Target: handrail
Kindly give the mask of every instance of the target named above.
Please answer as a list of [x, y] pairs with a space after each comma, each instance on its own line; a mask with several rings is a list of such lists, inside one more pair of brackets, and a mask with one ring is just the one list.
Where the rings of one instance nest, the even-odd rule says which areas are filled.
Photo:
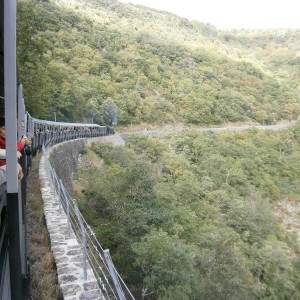
[[[78, 208], [77, 201], [71, 197], [60, 179], [57, 175], [55, 170], [52, 166], [49, 159], [49, 147], [45, 147], [45, 143], [42, 148], [42, 149], [45, 160], [46, 171], [50, 179], [53, 192], [59, 199], [59, 209], [65, 212], [68, 223], [68, 227], [69, 237], [71, 229], [74, 233], [78, 242], [82, 247], [83, 269], [83, 273], [86, 280], [87, 274], [87, 269], [91, 268], [97, 281], [99, 294], [109, 299], [117, 299], [121, 300], [134, 298], [130, 291], [115, 268], [110, 258], [108, 249], [104, 250], [95, 235], [95, 234], [82, 215]], [[48, 142], [48, 146], [52, 145]]]

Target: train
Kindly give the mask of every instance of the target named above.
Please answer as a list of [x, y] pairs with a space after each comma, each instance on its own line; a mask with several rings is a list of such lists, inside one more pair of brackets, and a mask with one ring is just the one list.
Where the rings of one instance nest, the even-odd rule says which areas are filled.
[[27, 129], [23, 136], [32, 140], [32, 149], [33, 153], [41, 149], [43, 144], [47, 146], [50, 144], [56, 144], [68, 140], [79, 138], [86, 138], [104, 136], [114, 134], [114, 127], [106, 125], [105, 126], [96, 124], [75, 123], [61, 122], [57, 122], [38, 119], [31, 117], [29, 113], [26, 113], [25, 118], [25, 122], [23, 122], [27, 124]]
[[[16, 57], [16, 0], [0, 0], [0, 116], [5, 117], [6, 169], [6, 181], [0, 187], [0, 299], [11, 300], [26, 299], [29, 274], [26, 239], [27, 222], [26, 217], [26, 179], [30, 165], [31, 157], [41, 150], [43, 145], [47, 146], [73, 139], [94, 137], [114, 134], [113, 127], [93, 124], [58, 122], [43, 120], [32, 117], [25, 109], [22, 84], [18, 80]], [[18, 162], [17, 157], [17, 143], [18, 139], [30, 139], [29, 150], [21, 156]], [[18, 172], [19, 165], [23, 170], [24, 177], [19, 181]]]

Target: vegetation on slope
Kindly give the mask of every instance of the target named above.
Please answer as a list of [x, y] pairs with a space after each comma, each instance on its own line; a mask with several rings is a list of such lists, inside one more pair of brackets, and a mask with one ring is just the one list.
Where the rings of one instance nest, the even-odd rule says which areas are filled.
[[[284, 198], [299, 200], [299, 124], [295, 130], [275, 133], [251, 131], [232, 134], [228, 133], [216, 134], [191, 131], [171, 135], [162, 140], [140, 136], [133, 137], [125, 148], [115, 148], [106, 144], [94, 145], [87, 152], [93, 151], [93, 159], [105, 164], [87, 167], [79, 174], [83, 179], [80, 205], [87, 220], [93, 227], [101, 243], [112, 251], [117, 266], [136, 294], [152, 299], [300, 299], [299, 250], [295, 237], [286, 235], [282, 225], [272, 212], [278, 200]], [[61, 0], [52, 1], [22, 0], [18, 2], [18, 63], [20, 79], [24, 86], [26, 107], [34, 117], [50, 119], [56, 114], [57, 120], [105, 123], [105, 107], [117, 105], [120, 123], [124, 125], [143, 122], [155, 124], [177, 122], [196, 124], [211, 124], [240, 121], [252, 121], [271, 124], [281, 119], [296, 119], [300, 114], [299, 83], [299, 30], [237, 31], [217, 31], [213, 26], [183, 19], [171, 14], [112, 0], [77, 1]], [[50, 294], [57, 296], [55, 288]]]
[[125, 147], [114, 147], [105, 143], [95, 143], [87, 151], [94, 163], [79, 170], [78, 177], [82, 186], [77, 195], [80, 199], [80, 207], [88, 223], [92, 225], [103, 247], [110, 248], [118, 270], [126, 279], [137, 297], [148, 295], [147, 299], [290, 299], [300, 299], [299, 248], [297, 236], [287, 235], [282, 224], [273, 212], [278, 200], [284, 198], [299, 201], [299, 181], [300, 169], [298, 163], [300, 156], [299, 123], [293, 131], [272, 132], [255, 130], [235, 133], [200, 133], [194, 130], [171, 134], [163, 139], [134, 135]]
[[73, 121], [93, 121], [104, 124], [102, 104], [109, 98], [118, 106], [120, 124], [181, 122], [197, 124], [214, 124], [229, 121], [252, 121], [271, 124], [280, 119], [296, 119], [300, 112], [299, 83], [299, 30], [246, 32], [248, 31], [228, 32], [217, 31], [213, 26], [187, 20], [168, 13], [114, 1], [71, 1], [63, 0], [51, 1], [23, 0], [18, 3], [18, 55], [21, 81], [24, 83], [26, 106], [33, 116], [41, 118], [52, 119], [55, 112], [58, 120]]

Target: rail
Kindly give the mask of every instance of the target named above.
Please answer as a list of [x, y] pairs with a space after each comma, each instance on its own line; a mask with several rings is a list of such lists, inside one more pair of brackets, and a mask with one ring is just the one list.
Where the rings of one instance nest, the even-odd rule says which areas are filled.
[[52, 190], [59, 199], [59, 211], [65, 213], [67, 220], [67, 234], [70, 239], [73, 232], [74, 233], [78, 242], [81, 246], [82, 252], [82, 258], [83, 264], [82, 273], [85, 281], [87, 278], [88, 270], [92, 269], [96, 279], [99, 295], [99, 297], [103, 297], [106, 299], [117, 299], [121, 300], [128, 299], [135, 299], [120, 275], [117, 271], [112, 262], [108, 249], [103, 249], [100, 243], [97, 239], [91, 227], [87, 223], [79, 210], [76, 200], [71, 197], [62, 182], [62, 181], [57, 175], [49, 160], [49, 147], [43, 146], [42, 150], [45, 160], [46, 171], [51, 183]]

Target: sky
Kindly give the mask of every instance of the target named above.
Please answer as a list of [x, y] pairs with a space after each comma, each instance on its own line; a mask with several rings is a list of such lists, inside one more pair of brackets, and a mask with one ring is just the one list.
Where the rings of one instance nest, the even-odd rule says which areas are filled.
[[127, 3], [140, 4], [149, 7], [170, 12], [185, 18], [211, 24], [215, 26], [219, 29], [242, 29], [240, 28], [251, 29], [278, 28], [300, 28], [300, 0], [119, 0], [122, 2]]

